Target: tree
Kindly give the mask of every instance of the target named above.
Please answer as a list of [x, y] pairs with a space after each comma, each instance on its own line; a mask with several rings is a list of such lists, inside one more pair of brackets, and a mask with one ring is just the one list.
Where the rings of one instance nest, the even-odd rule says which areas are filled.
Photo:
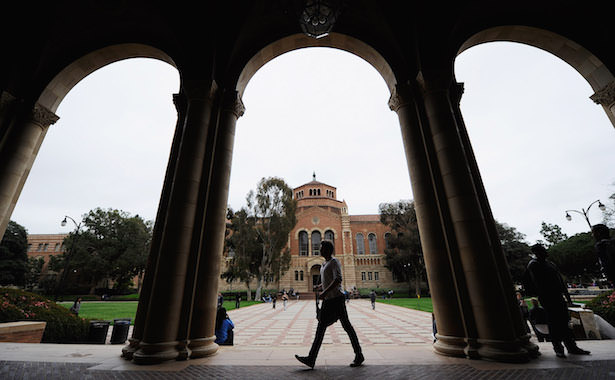
[[609, 227], [611, 228], [615, 228], [615, 193], [613, 193], [609, 198], [613, 204], [610, 206], [607, 205], [605, 210], [603, 212], [603, 223]]
[[27, 260], [26, 270], [25, 287], [29, 289], [33, 289], [38, 285], [41, 278], [42, 269], [45, 263], [44, 259], [41, 257], [29, 257]]
[[227, 225], [225, 243], [225, 249], [226, 255], [229, 259], [227, 268], [220, 276], [231, 284], [235, 279], [245, 283], [247, 290], [247, 299], [251, 301], [251, 295], [250, 282], [258, 272], [258, 267], [262, 250], [254, 224], [256, 219], [249, 217], [246, 209], [242, 209], [235, 213], [230, 207], [227, 212]]
[[541, 235], [545, 238], [546, 242], [546, 247], [548, 248], [565, 240], [568, 239], [568, 236], [562, 232], [561, 227], [556, 224], [548, 224], [543, 221], [541, 225], [541, 229], [540, 231]]
[[530, 249], [529, 245], [524, 241], [525, 235], [517, 231], [516, 228], [509, 226], [505, 223], [501, 223], [496, 220], [496, 228], [499, 236], [500, 242], [508, 264], [510, 274], [513, 282], [520, 283], [526, 268], [529, 261]]
[[594, 240], [591, 233], [587, 232], [574, 235], [569, 238], [554, 245], [548, 249], [550, 259], [555, 263], [562, 274], [568, 281], [591, 282], [595, 279], [602, 277], [594, 249]]
[[280, 277], [288, 270], [290, 261], [290, 251], [288, 245], [289, 234], [296, 224], [296, 200], [293, 199], [292, 190], [283, 179], [274, 177], [260, 179], [256, 192], [250, 191], [247, 197], [247, 206], [250, 213], [255, 220], [254, 226], [262, 249], [262, 253], [256, 276], [257, 281], [256, 300], [261, 298], [262, 285], [266, 275], [272, 275], [275, 281], [279, 281]]
[[7, 285], [24, 286], [26, 281], [27, 261], [27, 232], [24, 227], [13, 221], [9, 221], [6, 231], [0, 243], [0, 285]]
[[386, 266], [397, 280], [407, 282], [410, 289], [412, 280], [414, 280], [415, 290], [415, 294], [419, 295], [421, 281], [425, 274], [425, 269], [414, 205], [413, 201], [402, 201], [404, 200], [392, 203], [383, 203], [379, 205], [380, 222], [389, 227], [391, 232], [387, 236], [385, 243]]
[[132, 278], [142, 274], [145, 269], [151, 238], [151, 223], [145, 221], [137, 215], [133, 216], [121, 210], [96, 208], [83, 216], [83, 229], [78, 228], [67, 236], [64, 241], [67, 250], [62, 256], [62, 268], [67, 271], [67, 278], [78, 284], [88, 285], [90, 294], [105, 279], [113, 280], [116, 289], [123, 289], [130, 286]]

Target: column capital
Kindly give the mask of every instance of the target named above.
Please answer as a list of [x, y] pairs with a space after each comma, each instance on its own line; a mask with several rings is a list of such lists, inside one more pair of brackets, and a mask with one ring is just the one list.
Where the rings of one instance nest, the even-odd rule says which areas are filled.
[[187, 102], [185, 94], [181, 92], [172, 95], [174, 104], [177, 112], [179, 116], [184, 115], [187, 107]]
[[462, 82], [454, 82], [451, 87], [450, 91], [451, 95], [451, 99], [456, 102], [457, 106], [460, 102], [465, 90], [464, 87], [464, 83]]
[[597, 104], [607, 107], [611, 106], [615, 101], [615, 81], [612, 81], [594, 94], [589, 98]]
[[406, 84], [397, 84], [394, 88], [391, 94], [390, 98], [388, 102], [389, 107], [392, 111], [397, 112], [401, 108], [409, 104], [412, 100], [412, 93], [410, 85]]
[[31, 112], [30, 117], [33, 122], [37, 124], [44, 129], [55, 123], [59, 120], [59, 116], [58, 116], [45, 107], [37, 103], [34, 106]]
[[242, 101], [241, 97], [237, 91], [234, 90], [224, 91], [222, 102], [222, 110], [225, 111], [232, 112], [237, 118], [242, 117], [245, 111], [245, 107]]

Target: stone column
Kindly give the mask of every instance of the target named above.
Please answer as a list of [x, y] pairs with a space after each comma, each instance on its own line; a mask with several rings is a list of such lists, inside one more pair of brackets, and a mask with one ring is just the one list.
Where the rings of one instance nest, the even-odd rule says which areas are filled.
[[129, 340], [129, 344], [122, 349], [122, 356], [128, 360], [132, 359], [134, 353], [137, 349], [142, 338], [148, 309], [151, 297], [151, 292], [160, 252], [160, 243], [167, 219], [169, 200], [180, 148], [183, 135], [186, 110], [186, 100], [184, 94], [180, 93], [173, 95], [173, 100], [178, 114], [176, 126], [167, 167], [160, 200], [152, 235], [152, 241], [139, 298], [139, 302], [135, 318], [132, 336]]
[[190, 357], [195, 358], [207, 356], [216, 352], [218, 347], [214, 342], [215, 338], [214, 332], [216, 313], [217, 295], [220, 273], [220, 258], [223, 251], [226, 222], [227, 203], [236, 123], [238, 118], [242, 116], [245, 109], [238, 93], [233, 90], [225, 90], [222, 95], [217, 128], [213, 140], [213, 153], [209, 173], [207, 192], [205, 215], [200, 237], [200, 253], [197, 265], [198, 270], [195, 285], [189, 346], [191, 352]]
[[499, 254], [491, 244], [488, 224], [494, 221], [485, 219], [482, 212], [480, 196], [476, 191], [468, 157], [464, 151], [449, 92], [452, 82], [452, 73], [445, 70], [424, 71], [419, 76], [418, 80], [422, 88], [426, 115], [429, 122], [431, 138], [434, 144], [452, 222], [467, 286], [468, 293], [476, 323], [479, 347], [478, 352], [481, 357], [499, 361], [516, 362], [527, 361], [529, 357], [527, 350], [522, 348], [517, 336], [514, 321], [509, 308], [507, 299], [512, 283], [505, 283], [501, 277], [495, 255]]
[[186, 277], [187, 263], [189, 258], [201, 178], [206, 151], [205, 147], [211, 119], [211, 92], [215, 87], [214, 82], [182, 83], [182, 89], [186, 95], [187, 105], [183, 136], [177, 159], [173, 183], [169, 196], [166, 220], [161, 234], [159, 247], [152, 247], [152, 251], [159, 249], [158, 262], [156, 266], [142, 339], [137, 350], [133, 355], [133, 359], [136, 363], [143, 364], [157, 363], [166, 360], [176, 359], [179, 354], [177, 337]]
[[517, 336], [520, 341], [523, 348], [525, 348], [532, 357], [538, 356], [538, 346], [530, 341], [531, 334], [526, 331], [526, 323], [519, 312], [519, 308], [506, 258], [503, 252], [500, 239], [498, 234], [493, 215], [478, 166], [470, 141], [460, 108], [460, 101], [464, 90], [463, 83], [453, 83], [451, 90], [451, 101], [457, 124], [462, 145], [467, 158], [473, 180], [475, 190], [477, 193], [483, 216], [487, 221], [487, 230], [491, 244], [494, 249], [494, 256], [502, 284], [510, 284], [510, 288], [503, 287], [506, 294], [505, 298], [508, 302], [508, 307], [510, 311]]
[[438, 168], [434, 158], [433, 145], [424, 130], [412, 89], [407, 85], [398, 86], [393, 93], [389, 102], [390, 108], [398, 114], [411, 182], [421, 241], [432, 299], [438, 332], [438, 339], [434, 345], [435, 351], [441, 354], [456, 356], [475, 356], [468, 348], [467, 336], [475, 338], [475, 334], [471, 312], [464, 313], [460, 301], [464, 295], [465, 285], [458, 282], [464, 279], [456, 277], [449, 251], [455, 248], [455, 242], [449, 228], [444, 228], [443, 219], [448, 211], [444, 197], [440, 194], [442, 185], [435, 182], [438, 178]]
[[20, 193], [26, 180], [40, 146], [49, 126], [57, 121], [59, 117], [41, 105], [36, 104], [27, 116], [18, 119], [10, 128], [2, 146], [0, 154], [0, 236], [3, 236]]

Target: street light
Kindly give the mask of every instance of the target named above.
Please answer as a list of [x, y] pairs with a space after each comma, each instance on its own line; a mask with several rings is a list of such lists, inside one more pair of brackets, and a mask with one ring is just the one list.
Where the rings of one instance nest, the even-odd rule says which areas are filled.
[[59, 281], [56, 288], [56, 300], [60, 289], [63, 286], [67, 276], [69, 263], [72, 253], [74, 247], [75, 241], [78, 238], [81, 226], [81, 223], [77, 223], [72, 217], [65, 215], [64, 219], [61, 222], [61, 227], [65, 227], [67, 223], [67, 219], [70, 219], [74, 224], [76, 228], [76, 232], [75, 237], [71, 242], [71, 246], [65, 258], [64, 263], [64, 267]]
[[583, 215], [589, 226], [591, 231], [592, 226], [590, 222], [588, 217], [588, 213], [591, 207], [596, 203], [598, 203], [598, 207], [601, 211], [605, 211], [606, 207], [605, 205], [600, 202], [600, 200], [597, 200], [593, 202], [585, 209], [582, 208], [581, 211], [575, 210], [566, 210], [566, 214], [565, 216], [568, 221], [572, 221], [572, 216], [568, 213], [570, 212], [574, 212]]

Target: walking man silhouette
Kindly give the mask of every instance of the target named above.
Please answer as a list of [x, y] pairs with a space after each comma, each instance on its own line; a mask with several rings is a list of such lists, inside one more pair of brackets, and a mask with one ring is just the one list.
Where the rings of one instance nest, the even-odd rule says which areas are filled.
[[318, 297], [324, 301], [319, 313], [318, 324], [315, 337], [310, 351], [308, 356], [303, 356], [295, 355], [296, 359], [313, 369], [327, 327], [339, 319], [351, 342], [355, 355], [355, 359], [349, 366], [354, 367], [360, 366], [364, 362], [364, 358], [360, 344], [356, 333], [348, 318], [343, 291], [341, 286], [342, 282], [341, 266], [338, 260], [332, 257], [334, 250], [333, 242], [324, 239], [321, 243], [321, 254], [326, 260], [321, 267], [320, 272], [321, 284], [317, 287], [323, 291]]

